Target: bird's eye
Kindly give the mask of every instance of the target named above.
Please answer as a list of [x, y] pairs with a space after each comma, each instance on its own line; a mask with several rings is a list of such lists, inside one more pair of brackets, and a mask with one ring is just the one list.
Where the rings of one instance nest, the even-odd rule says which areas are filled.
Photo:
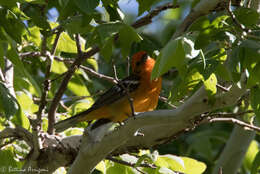
[[142, 63], [139, 61], [135, 64], [138, 66]]
[[142, 55], [141, 61], [144, 62], [147, 60], [148, 56], [148, 54], [146, 53]]

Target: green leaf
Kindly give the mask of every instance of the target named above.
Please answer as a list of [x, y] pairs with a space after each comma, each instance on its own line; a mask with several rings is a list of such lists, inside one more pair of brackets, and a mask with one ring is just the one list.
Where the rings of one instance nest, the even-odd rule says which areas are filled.
[[78, 128], [69, 128], [71, 129], [67, 129], [65, 132], [66, 137], [67, 136], [78, 135], [82, 135], [83, 134], [83, 130]]
[[152, 72], [152, 79], [154, 79], [160, 76], [165, 73], [170, 69], [173, 67], [176, 67], [181, 74], [184, 75], [186, 71], [185, 62], [185, 52], [182, 44], [182, 40], [181, 38], [177, 38], [177, 39], [169, 41], [167, 44], [162, 50], [158, 57], [154, 68]]
[[110, 37], [105, 43], [103, 47], [102, 47], [100, 52], [103, 57], [104, 57], [107, 62], [109, 62], [110, 58], [111, 59], [113, 48], [113, 41], [114, 41], [113, 37]]
[[65, 62], [61, 62], [59, 61], [53, 60], [53, 63], [51, 67], [51, 72], [59, 74], [63, 74], [64, 73], [68, 70], [65, 64], [63, 63]]
[[89, 24], [89, 23], [92, 19], [93, 17], [89, 15], [82, 15], [80, 16], [73, 16], [69, 18], [64, 26], [64, 27], [69, 33], [71, 35], [76, 33], [83, 34], [90, 32], [93, 27], [90, 25]]
[[186, 174], [201, 174], [205, 171], [207, 166], [206, 165], [205, 163], [201, 162], [191, 158], [185, 157], [181, 157], [184, 162], [185, 168], [185, 170], [183, 172]]
[[16, 52], [15, 46], [11, 46], [13, 47], [9, 48], [6, 55], [9, 60], [13, 63], [15, 70], [16, 71], [18, 71], [21, 75], [29, 80], [35, 90], [37, 96], [40, 96], [41, 92], [41, 90], [39, 86], [32, 76], [31, 75], [24, 66], [21, 60], [18, 55], [17, 50]]
[[181, 172], [185, 169], [185, 165], [183, 160], [182, 159], [182, 158], [176, 156], [170, 155], [160, 155], [156, 161], [155, 164], [156, 166], [163, 167], [170, 169], [173, 171], [177, 171]]
[[109, 38], [120, 31], [120, 29], [125, 25], [121, 22], [112, 22], [108, 23], [102, 24], [96, 27], [96, 29], [98, 33], [98, 35], [99, 35], [102, 42], [103, 44], [107, 39], [108, 38]]
[[260, 172], [260, 152], [259, 150], [255, 157], [251, 168], [251, 174], [256, 174]]
[[14, 148], [11, 146], [7, 147], [9, 148], [1, 149], [0, 154], [0, 159], [4, 159], [5, 160], [0, 160], [1, 173], [3, 173], [10, 174], [14, 172], [9, 172], [9, 167], [21, 169], [19, 168], [22, 168], [22, 163], [17, 161], [17, 160], [14, 159], [15, 154], [14, 153]]
[[247, 151], [243, 162], [243, 165], [249, 172], [252, 168], [253, 170], [253, 164], [258, 153], [259, 153], [259, 149], [258, 142], [255, 140], [253, 140], [250, 144], [250, 145]]
[[98, 165], [94, 168], [98, 170], [104, 174], [106, 173], [106, 168], [107, 168], [105, 163], [102, 159], [102, 161], [98, 163]]
[[68, 34], [63, 32], [60, 36], [57, 47], [57, 52], [64, 52], [73, 53], [77, 53], [77, 49], [75, 41], [71, 39], [69, 35]]
[[80, 96], [89, 96], [90, 94], [87, 88], [82, 80], [80, 76], [76, 75], [75, 77], [74, 75], [68, 84], [68, 89], [72, 91], [75, 95]]
[[24, 12], [29, 18], [30, 16], [30, 21], [31, 21], [37, 26], [42, 29], [46, 29], [47, 30], [51, 29], [51, 27], [47, 19], [47, 16], [43, 15], [42, 12], [41, 8], [37, 5], [30, 5]]
[[249, 77], [247, 83], [247, 87], [250, 88], [253, 86], [258, 85], [256, 84], [260, 84], [260, 62], [256, 64], [253, 68], [253, 69], [249, 71]]
[[30, 42], [32, 42], [36, 45], [34, 46], [40, 47], [41, 43], [41, 36], [40, 29], [38, 27], [34, 26], [34, 27], [29, 28], [30, 33], [28, 35], [28, 41]]
[[216, 84], [217, 86], [217, 79], [214, 73], [212, 74], [211, 74], [209, 78], [203, 82], [204, 84], [205, 90], [206, 90], [208, 95], [211, 96], [215, 95], [217, 91]]
[[18, 112], [19, 108], [19, 106], [15, 97], [10, 93], [9, 89], [5, 87], [5, 86], [1, 81], [0, 84], [0, 101], [1, 109], [2, 107], [5, 113], [5, 117], [8, 119], [12, 116], [16, 114]]
[[136, 174], [136, 173], [133, 168], [120, 164], [116, 163], [114, 163], [114, 165], [110, 167], [106, 170], [106, 174]]
[[96, 10], [95, 9], [99, 4], [99, 0], [74, 0], [74, 2], [80, 10], [87, 14], [92, 13]]
[[21, 20], [17, 18], [17, 17], [12, 11], [8, 10], [2, 8], [1, 10], [0, 8], [0, 22], [3, 27], [5, 31], [12, 39], [18, 43], [21, 43], [22, 41], [22, 35], [23, 35], [25, 30], [25, 26]]
[[38, 105], [34, 104], [34, 102], [33, 102], [31, 94], [28, 92], [26, 93], [22, 91], [20, 91], [16, 92], [16, 94], [17, 100], [20, 106], [23, 111], [24, 112], [30, 114], [30, 115], [38, 111]]
[[242, 7], [238, 8], [234, 11], [234, 13], [235, 15], [237, 20], [244, 25], [248, 27], [252, 26], [258, 23], [259, 19], [259, 13], [255, 10], [251, 8], [247, 8]]
[[152, 5], [156, 3], [155, 2], [158, 0], [137, 0], [139, 4], [138, 11], [138, 15], [140, 15], [146, 11], [150, 10]]
[[251, 105], [256, 115], [257, 120], [260, 121], [260, 88], [259, 86], [255, 86], [251, 88], [250, 93], [250, 97]]
[[12, 119], [12, 122], [16, 124], [17, 125], [19, 125], [26, 129], [29, 129], [30, 125], [30, 121], [29, 120], [23, 112], [21, 107], [19, 104], [19, 109], [17, 113], [16, 113]]
[[119, 34], [119, 40], [122, 54], [124, 58], [127, 57], [127, 54], [128, 56], [132, 45], [132, 43], [141, 41], [142, 39], [131, 26], [126, 25], [122, 25], [124, 26], [120, 29]]

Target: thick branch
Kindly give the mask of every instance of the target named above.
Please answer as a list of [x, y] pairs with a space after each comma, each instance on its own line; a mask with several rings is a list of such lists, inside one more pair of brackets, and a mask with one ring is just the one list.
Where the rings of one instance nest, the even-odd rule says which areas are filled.
[[[191, 120], [203, 113], [215, 110], [215, 109], [233, 105], [245, 91], [245, 90], [233, 85], [229, 92], [220, 95], [216, 97], [216, 101], [213, 106], [207, 103], [207, 94], [203, 87], [199, 90], [181, 106], [174, 110], [160, 110], [151, 112], [147, 112], [137, 115], [136, 119], [130, 118], [126, 121], [125, 125], [121, 126], [114, 131], [107, 134], [109, 127], [105, 129], [104, 127], [110, 125], [106, 125], [97, 130], [88, 132], [88, 136], [83, 136], [81, 149], [71, 169], [71, 173], [76, 173], [84, 169], [85, 173], [90, 173], [98, 162], [105, 158], [109, 154], [120, 154], [142, 148], [150, 148], [159, 144], [164, 143], [183, 130], [188, 127], [192, 127]], [[145, 136], [135, 136], [137, 131], [141, 131]]]

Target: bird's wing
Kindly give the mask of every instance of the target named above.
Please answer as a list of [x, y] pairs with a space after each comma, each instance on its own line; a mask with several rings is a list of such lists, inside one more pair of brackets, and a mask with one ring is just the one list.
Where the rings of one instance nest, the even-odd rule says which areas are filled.
[[[108, 90], [98, 98], [92, 106], [91, 108], [96, 108], [94, 109], [101, 107], [105, 105], [109, 105], [122, 98], [128, 95], [126, 94], [129, 92], [130, 93], [137, 89], [140, 83], [140, 77], [136, 75], [131, 75], [129, 76], [118, 82], [118, 83]], [[128, 92], [126, 91], [128, 90]]]

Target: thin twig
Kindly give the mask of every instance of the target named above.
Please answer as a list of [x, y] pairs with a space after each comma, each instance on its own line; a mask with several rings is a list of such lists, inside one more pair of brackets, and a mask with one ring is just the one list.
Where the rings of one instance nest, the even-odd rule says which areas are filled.
[[257, 131], [258, 132], [260, 132], [260, 127], [255, 126], [242, 121], [234, 118], [209, 118], [208, 121], [209, 123], [216, 122], [228, 122], [236, 124], [242, 127]]
[[82, 65], [80, 65], [80, 68], [87, 72], [89, 74], [101, 79], [103, 79], [114, 84], [117, 84], [117, 80], [115, 78], [108, 76], [105, 75], [97, 72], [90, 68]]
[[246, 29], [246, 27], [240, 23], [237, 19], [235, 15], [232, 11], [231, 7], [232, 3], [232, 0], [229, 0], [228, 5], [226, 8], [226, 9], [234, 23], [243, 31], [246, 31], [247, 33], [248, 29]]
[[169, 102], [168, 99], [162, 96], [159, 96], [159, 100], [167, 104], [171, 107], [175, 109], [178, 107], [174, 105]]
[[49, 121], [53, 122], [52, 123], [48, 128], [48, 132], [49, 134], [53, 134], [55, 119], [55, 114], [60, 101], [66, 89], [68, 83], [75, 71], [85, 59], [86, 59], [97, 53], [100, 49], [98, 47], [94, 46], [93, 48], [88, 51], [81, 54], [78, 54], [78, 58], [76, 58], [72, 65], [69, 68], [60, 85], [58, 89], [50, 106], [48, 114]]
[[204, 116], [207, 117], [214, 118], [219, 117], [236, 117], [251, 113], [255, 113], [254, 112], [253, 110], [249, 110], [245, 111], [236, 113], [211, 113]]
[[215, 86], [225, 92], [229, 92], [229, 89], [225, 87], [220, 85], [221, 84], [218, 84]]
[[[55, 38], [54, 43], [52, 48], [51, 53], [49, 53], [45, 50], [42, 50], [42, 54], [46, 55], [46, 64], [47, 64], [46, 68], [44, 84], [43, 90], [40, 103], [39, 105], [39, 109], [37, 115], [37, 122], [36, 124], [37, 128], [35, 129], [40, 130], [41, 128], [42, 117], [44, 114], [44, 110], [47, 104], [47, 98], [48, 92], [50, 89], [51, 84], [50, 81], [51, 68], [52, 64], [53, 58], [52, 58], [56, 51], [56, 46], [57, 48], [59, 38], [61, 33], [61, 29], [60, 32], [57, 33]], [[42, 48], [46, 48], [46, 43], [46, 38], [44, 37], [42, 45], [45, 45], [45, 46], [42, 46]]]
[[152, 18], [156, 16], [161, 12], [166, 10], [169, 9], [179, 8], [180, 6], [176, 4], [177, 5], [175, 5], [171, 3], [166, 3], [168, 4], [165, 4], [156, 8], [150, 12], [145, 16], [141, 18], [131, 25], [133, 26], [131, 27], [138, 28], [148, 24], [152, 22]]
[[[131, 163], [121, 160], [111, 157], [106, 157], [106, 159], [107, 159], [114, 162], [125, 165], [132, 167], [135, 167], [136, 164], [135, 163]], [[152, 164], [143, 163], [141, 164], [137, 167], [142, 167], [155, 169], [158, 167]]]

